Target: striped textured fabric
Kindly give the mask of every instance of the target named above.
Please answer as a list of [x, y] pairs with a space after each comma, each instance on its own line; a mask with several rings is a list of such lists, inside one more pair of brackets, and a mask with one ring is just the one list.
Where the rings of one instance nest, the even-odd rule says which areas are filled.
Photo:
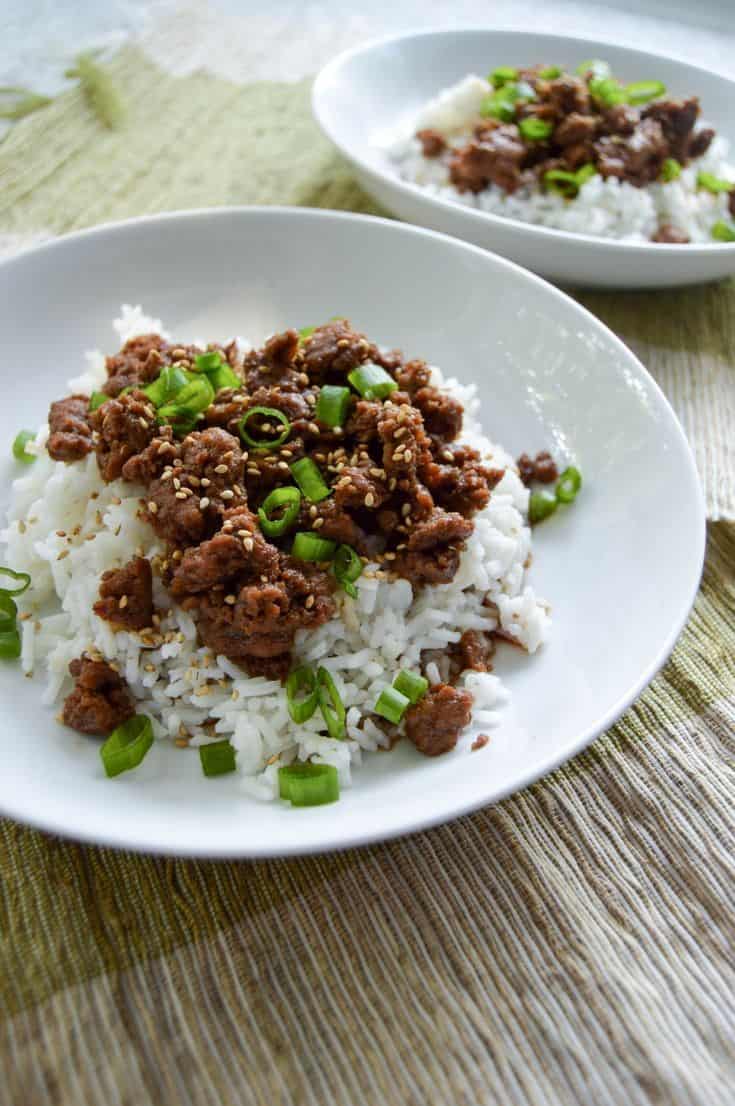
[[[356, 852], [290, 861], [214, 863], [140, 857], [63, 842], [6, 821], [0, 828], [0, 1046], [5, 1063], [0, 1101], [37, 1106], [162, 1106], [468, 1104], [730, 1106], [735, 1084], [735, 971], [733, 794], [735, 783], [735, 523], [711, 521], [704, 581], [692, 616], [668, 664], [619, 724], [564, 769], [502, 804], [428, 833]], [[307, 84], [237, 87], [203, 74], [179, 83], [127, 48], [112, 66], [127, 101], [127, 126], [120, 134], [101, 132], [74, 92], [15, 128], [0, 148], [0, 231], [16, 243], [112, 218], [204, 203], [283, 202], [373, 209], [309, 120]], [[668, 294], [579, 296], [641, 353], [682, 415], [706, 485], [710, 518], [733, 519], [735, 392], [729, 365], [735, 316], [732, 288], [723, 286]]]

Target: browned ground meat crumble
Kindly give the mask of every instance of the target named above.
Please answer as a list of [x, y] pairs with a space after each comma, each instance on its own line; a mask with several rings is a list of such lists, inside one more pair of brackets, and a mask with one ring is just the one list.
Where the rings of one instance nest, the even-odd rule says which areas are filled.
[[[462, 404], [432, 386], [426, 362], [405, 359], [399, 351], [382, 352], [344, 319], [336, 319], [303, 338], [289, 329], [240, 359], [234, 346], [216, 347], [243, 383], [220, 390], [194, 430], [179, 438], [159, 418], [143, 390], [169, 364], [191, 368], [198, 348], [168, 343], [155, 334], [136, 338], [107, 360], [106, 402], [89, 414], [87, 397], [74, 396], [52, 405], [49, 453], [60, 460], [75, 461], [94, 448], [103, 480], [124, 479], [142, 487], [141, 513], [167, 547], [156, 568], [172, 596], [194, 616], [202, 643], [240, 665], [249, 674], [286, 679], [296, 631], [317, 628], [334, 614], [336, 582], [329, 565], [297, 560], [289, 553], [295, 529], [352, 546], [362, 558], [377, 562], [380, 571], [408, 578], [414, 587], [451, 581], [473, 526], [472, 516], [486, 505], [503, 471], [487, 467], [475, 450], [455, 443], [462, 427]], [[64, 708], [64, 721], [83, 732], [106, 733], [134, 711], [122, 679], [104, 663], [84, 657], [73, 663], [76, 685]], [[141, 556], [102, 576], [95, 612], [118, 629], [146, 631], [154, 620], [151, 564]], [[416, 747], [431, 756], [451, 748], [470, 717], [471, 696], [445, 686], [434, 688], [406, 716], [406, 731]], [[289, 466], [303, 456], [315, 462], [332, 494], [317, 504], [303, 498], [296, 524], [284, 537], [267, 537], [260, 528], [257, 511], [273, 488], [295, 485]], [[368, 361], [382, 365], [399, 387], [382, 402], [353, 397], [344, 427], [320, 425], [314, 413], [324, 384], [347, 384], [347, 373]], [[251, 407], [273, 407], [288, 417], [291, 432], [276, 450], [246, 448], [237, 429], [240, 419]], [[489, 669], [492, 639], [470, 630], [453, 650], [453, 673], [466, 668]], [[255, 415], [247, 427], [259, 437], [268, 437], [262, 415]], [[535, 461], [536, 479], [545, 462], [541, 453]]]
[[524, 452], [516, 461], [520, 477], [524, 484], [528, 486], [534, 482], [545, 483], [551, 483], [557, 479], [558, 475], [557, 465], [548, 451], [541, 451], [533, 458]]
[[[426, 158], [436, 158], [447, 152], [451, 183], [461, 192], [480, 192], [492, 184], [511, 194], [522, 186], [547, 187], [544, 177], [550, 169], [574, 172], [584, 165], [591, 165], [604, 177], [614, 177], [640, 188], [660, 179], [666, 159], [676, 159], [682, 166], [706, 153], [716, 133], [710, 128], [696, 127], [700, 112], [698, 97], [660, 99], [640, 106], [620, 104], [608, 108], [596, 98], [589, 82], [596, 76], [592, 71], [582, 75], [563, 73], [551, 80], [540, 75], [547, 66], [539, 65], [518, 71], [518, 79], [534, 89], [534, 100], [518, 99], [512, 107], [516, 117], [509, 121], [478, 117], [471, 140], [449, 150], [446, 136], [432, 127], [416, 132]], [[539, 141], [524, 137], [519, 124], [530, 117], [551, 125], [550, 136]], [[651, 239], [656, 242], [685, 243], [689, 238], [672, 224], [663, 224]]]

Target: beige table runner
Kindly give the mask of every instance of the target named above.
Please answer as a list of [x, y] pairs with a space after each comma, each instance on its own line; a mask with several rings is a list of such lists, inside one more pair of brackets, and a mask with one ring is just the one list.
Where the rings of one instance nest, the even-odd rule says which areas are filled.
[[[734, 845], [732, 803], [735, 780], [735, 524], [711, 522], [705, 578], [691, 619], [667, 667], [617, 726], [561, 771], [494, 808], [425, 834], [357, 852], [296, 861], [222, 864], [141, 858], [59, 841], [6, 821], [0, 854], [0, 998], [3, 1069], [0, 1102], [19, 1104], [343, 1104], [645, 1104], [730, 1106], [735, 1082]], [[104, 133], [74, 93], [17, 126], [0, 147], [0, 230], [11, 242], [149, 211], [214, 203], [284, 202], [374, 210], [309, 119], [308, 84], [236, 86], [203, 74], [178, 82], [126, 48], [111, 66], [128, 106], [124, 131]], [[712, 518], [733, 518], [733, 344], [735, 291], [722, 286], [669, 294], [580, 296], [642, 354], [679, 411], [695, 448]]]

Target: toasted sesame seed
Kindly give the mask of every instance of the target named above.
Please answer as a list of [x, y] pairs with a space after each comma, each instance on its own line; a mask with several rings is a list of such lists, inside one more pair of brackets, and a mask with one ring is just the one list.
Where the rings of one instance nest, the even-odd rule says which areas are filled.
[[59, 561], [65, 558], [69, 555], [69, 550], [67, 549], [63, 549], [57, 556], [57, 561]]
[[407, 428], [404, 426], [400, 426], [395, 430], [393, 435], [394, 439], [398, 439], [407, 432]]
[[248, 537], [243, 539], [243, 546], [247, 552], [252, 552], [254, 545], [254, 541], [252, 537]]
[[292, 457], [293, 455], [293, 450], [283, 448], [280, 452], [283, 457]]
[[181, 486], [181, 483], [178, 477], [174, 477], [173, 480], [173, 485], [176, 490], [180, 490]]
[[234, 605], [236, 602], [236, 596], [232, 594], [229, 594], [224, 598], [224, 602], [229, 605]]
[[338, 348], [342, 349], [348, 347], [350, 343], [348, 339], [343, 338], [338, 340], [336, 344]]
[[318, 513], [318, 508], [314, 505], [309, 506], [309, 516], [314, 519]]
[[315, 600], [314, 594], [309, 594], [305, 601], [305, 608], [310, 609], [313, 607]]
[[200, 479], [200, 482], [201, 486], [205, 488], [210, 486], [211, 482], [208, 478], [204, 477]]
[[209, 505], [210, 501], [208, 497], [204, 496], [199, 501], [199, 508], [202, 510], [206, 509]]
[[411, 511], [411, 505], [408, 503], [404, 503], [401, 508], [401, 514], [405, 517], [409, 515]]
[[179, 491], [175, 492], [175, 498], [176, 498], [180, 500], [184, 500], [188, 497], [184, 491]]
[[308, 430], [313, 434], [318, 435], [320, 431], [318, 425], [313, 422], [309, 422], [307, 425]]
[[406, 463], [411, 462], [413, 455], [410, 449], [406, 449], [404, 452], [404, 459]]
[[126, 608], [128, 604], [128, 595], [122, 595], [118, 601], [118, 606], [121, 610]]
[[441, 455], [443, 459], [448, 462], [452, 462], [454, 459], [454, 455], [448, 448], [442, 451]]
[[222, 454], [223, 460], [228, 461], [232, 459], [234, 450], [229, 450]]
[[140, 416], [139, 415], [138, 420], [139, 424], [141, 425], [143, 429], [148, 429], [148, 423], [144, 417]]
[[250, 532], [249, 531], [244, 529], [241, 529], [237, 531], [237, 535], [242, 538], [250, 536]]
[[367, 493], [364, 499], [364, 505], [369, 508], [373, 507], [375, 503], [375, 496], [371, 493]]
[[224, 500], [229, 500], [234, 498], [234, 492], [230, 489], [226, 489], [221, 492], [221, 498]]
[[313, 521], [312, 528], [315, 530], [321, 528], [323, 525], [325, 520], [322, 518], [317, 518]]
[[227, 474], [228, 470], [227, 465], [223, 464], [218, 464], [214, 469], [214, 473], [222, 475]]
[[183, 551], [176, 549], [172, 554], [172, 559], [175, 561], [180, 561], [183, 557]]

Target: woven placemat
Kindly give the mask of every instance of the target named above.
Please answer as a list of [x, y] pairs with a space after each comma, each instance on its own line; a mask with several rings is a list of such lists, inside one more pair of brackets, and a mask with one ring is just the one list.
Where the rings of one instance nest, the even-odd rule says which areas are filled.
[[[4, 1102], [42, 1104], [359, 1104], [645, 1104], [730, 1106], [735, 1032], [732, 890], [735, 872], [732, 800], [735, 777], [735, 525], [710, 523], [705, 578], [691, 618], [667, 666], [622, 721], [581, 756], [542, 782], [497, 806], [428, 833], [356, 852], [283, 862], [213, 863], [137, 857], [60, 841], [5, 821], [0, 852], [0, 998]], [[111, 66], [126, 100], [127, 122], [120, 134], [101, 131], [75, 92], [16, 127], [0, 148], [0, 231], [16, 239], [167, 208], [226, 203], [281, 202], [375, 210], [310, 121], [307, 84], [234, 86], [203, 74], [176, 81], [127, 48]], [[641, 351], [685, 419], [706, 484], [711, 517], [732, 511], [732, 438], [722, 445], [715, 430], [732, 394], [733, 289], [721, 286], [670, 294], [586, 295], [581, 298]]]

